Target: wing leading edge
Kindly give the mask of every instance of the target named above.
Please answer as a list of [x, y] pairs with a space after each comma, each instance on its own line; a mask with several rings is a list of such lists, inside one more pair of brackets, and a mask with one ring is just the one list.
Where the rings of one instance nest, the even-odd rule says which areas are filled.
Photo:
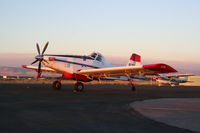
[[[51, 72], [55, 73], [59, 73], [53, 69], [46, 67], [41, 67], [41, 71]], [[24, 65], [22, 65], [23, 68], [35, 70], [36, 70], [37, 72], [38, 68], [37, 66], [28, 65], [30, 66]]]

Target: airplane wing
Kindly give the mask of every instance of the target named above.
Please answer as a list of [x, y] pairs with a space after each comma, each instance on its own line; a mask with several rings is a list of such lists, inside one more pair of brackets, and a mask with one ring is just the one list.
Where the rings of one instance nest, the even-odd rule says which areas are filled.
[[[41, 71], [51, 72], [56, 73], [60, 73], [58, 72], [53, 69], [46, 67], [41, 67]], [[28, 65], [30, 66], [24, 65], [22, 65], [23, 68], [35, 70], [36, 70], [37, 72], [38, 68], [37, 66]]]
[[149, 65], [133, 66], [116, 67], [106, 68], [93, 69], [87, 70], [81, 70], [77, 72], [79, 74], [95, 78], [103, 77], [107, 77], [124, 76], [137, 75], [152, 74], [167, 73], [174, 72], [178, 72], [175, 69], [165, 64], [153, 64]]

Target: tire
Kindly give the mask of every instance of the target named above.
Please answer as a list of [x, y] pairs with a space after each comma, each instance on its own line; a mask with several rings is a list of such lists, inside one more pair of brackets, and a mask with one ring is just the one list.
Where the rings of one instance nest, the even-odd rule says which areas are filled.
[[59, 81], [54, 81], [53, 84], [53, 88], [56, 90], [60, 90], [62, 85], [61, 86], [61, 82]]
[[79, 82], [77, 82], [76, 84], [75, 82], [74, 89], [76, 92], [82, 92], [84, 90], [84, 86], [83, 83]]

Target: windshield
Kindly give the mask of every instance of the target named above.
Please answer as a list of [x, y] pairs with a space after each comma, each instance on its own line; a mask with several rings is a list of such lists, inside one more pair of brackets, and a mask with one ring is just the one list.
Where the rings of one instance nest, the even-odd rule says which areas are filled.
[[92, 53], [90, 56], [94, 58], [95, 58], [97, 54], [96, 53]]
[[98, 55], [96, 59], [96, 60], [101, 62], [102, 60], [102, 56], [100, 55]]
[[99, 53], [94, 53], [96, 52], [93, 53], [89, 56], [96, 60], [100, 62], [102, 62], [103, 58], [103, 56]]

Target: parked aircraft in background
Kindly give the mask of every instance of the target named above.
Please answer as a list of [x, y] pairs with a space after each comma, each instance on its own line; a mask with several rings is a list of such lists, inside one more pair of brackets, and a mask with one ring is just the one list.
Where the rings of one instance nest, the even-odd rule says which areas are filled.
[[188, 77], [190, 76], [194, 76], [190, 74], [183, 74], [171, 75], [167, 75], [163, 74], [162, 76], [161, 74], [159, 75], [156, 77], [155, 76], [156, 83], [157, 81], [158, 86], [167, 85], [169, 85], [173, 87], [180, 84], [181, 83], [191, 82], [189, 80], [188, 82]]
[[[133, 75], [129, 76], [133, 79], [146, 80], [152, 80], [157, 81], [155, 82], [159, 85], [157, 86], [168, 85], [172, 86], [179, 85], [180, 83], [184, 83], [189, 82], [188, 79], [189, 76], [194, 76], [190, 74], [175, 74], [171, 75], [161, 74], [154, 74], [148, 75], [150, 74], [145, 74], [143, 75]], [[135, 59], [135, 63], [130, 63], [131, 61], [131, 59], [129, 63], [129, 64], [134, 66], [135, 65], [141, 65], [141, 59], [140, 55], [135, 54], [134, 58], [135, 57], [136, 57]]]
[[[176, 70], [168, 65], [164, 64], [156, 64], [144, 65], [140, 65], [140, 56], [136, 54], [132, 54], [128, 63], [126, 66], [119, 66], [121, 67], [112, 66], [111, 64], [107, 64], [106, 59], [99, 53], [95, 52], [87, 56], [75, 55], [62, 55], [48, 54], [44, 54], [48, 46], [48, 41], [45, 46], [41, 52], [38, 44], [36, 44], [38, 55], [34, 57], [36, 60], [30, 65], [29, 66], [25, 65], [21, 66], [24, 68], [36, 70], [38, 74], [37, 73], [37, 78], [40, 78], [42, 71], [44, 71], [56, 73], [61, 73], [62, 77], [58, 80], [53, 82], [53, 88], [58, 89], [62, 88], [61, 87], [61, 81], [64, 77], [68, 79], [73, 79], [77, 81], [74, 86], [74, 90], [78, 92], [79, 92], [83, 91], [84, 87], [83, 81], [84, 82], [89, 82], [95, 80], [101, 80], [102, 78], [122, 80], [128, 80], [132, 86], [132, 90], [135, 90], [134, 82], [132, 81], [130, 76], [133, 75], [142, 75], [155, 74], [166, 73], [177, 72]], [[38, 66], [33, 66], [31, 65], [37, 62], [38, 62]]]

